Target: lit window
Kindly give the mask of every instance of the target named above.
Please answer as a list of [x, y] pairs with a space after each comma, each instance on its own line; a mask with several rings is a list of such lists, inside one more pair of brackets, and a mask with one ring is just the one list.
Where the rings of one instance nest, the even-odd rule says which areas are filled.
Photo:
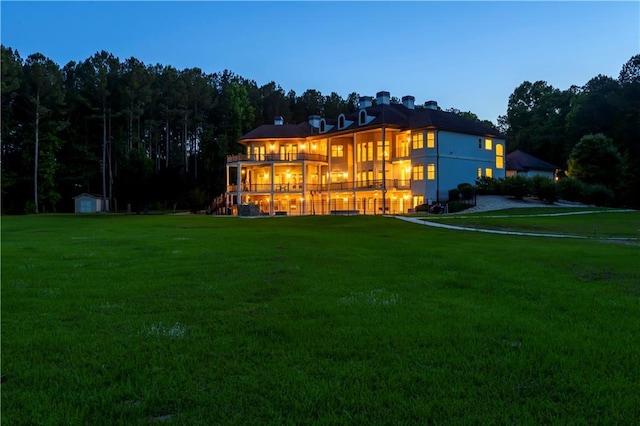
[[492, 148], [492, 140], [490, 139], [485, 139], [485, 150], [491, 150]]
[[[373, 161], [373, 142], [369, 142], [362, 145], [366, 148], [366, 160], [369, 161]], [[364, 152], [363, 154], [363, 162], [364, 160]]]
[[424, 147], [424, 143], [423, 134], [422, 132], [418, 133], [414, 133], [412, 136], [412, 146], [413, 150], [421, 149]]
[[430, 180], [434, 180], [435, 178], [435, 164], [433, 163], [429, 163], [427, 166], [427, 179]]
[[433, 132], [427, 132], [427, 148], [434, 148], [435, 146], [435, 133]]
[[412, 179], [415, 181], [420, 181], [424, 179], [424, 166], [422, 165], [415, 165], [414, 167], [413, 165]]
[[409, 156], [410, 141], [408, 140], [399, 140], [396, 145], [396, 156], [399, 157], [405, 157]]
[[332, 148], [332, 157], [344, 157], [343, 145], [334, 145], [330, 148]]
[[491, 178], [492, 178], [492, 170], [491, 168], [487, 168], [486, 167], [485, 172], [486, 177]]
[[482, 167], [478, 167], [477, 172], [477, 177], [480, 177], [478, 178], [482, 177]]
[[496, 168], [499, 169], [503, 169], [504, 167], [503, 145], [499, 144], [496, 144], [495, 149], [496, 147]]
[[[382, 159], [383, 155], [382, 150], [382, 141], [377, 141], [377, 158], [378, 160]], [[386, 155], [384, 156], [387, 157], [388, 157], [389, 151], [389, 141], [385, 141], [385, 147], [384, 145]]]
[[424, 196], [422, 195], [415, 195], [417, 196], [413, 196], [413, 207], [415, 207], [424, 203]]

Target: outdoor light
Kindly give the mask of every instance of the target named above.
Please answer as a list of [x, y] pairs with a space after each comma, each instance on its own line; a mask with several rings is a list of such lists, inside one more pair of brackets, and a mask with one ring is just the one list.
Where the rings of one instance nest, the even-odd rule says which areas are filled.
[[312, 150], [316, 150], [316, 145], [314, 142], [312, 145]]
[[270, 150], [273, 151], [275, 151], [275, 145], [273, 144], [270, 145]]
[[305, 150], [306, 148], [306, 144], [301, 144], [301, 150]]

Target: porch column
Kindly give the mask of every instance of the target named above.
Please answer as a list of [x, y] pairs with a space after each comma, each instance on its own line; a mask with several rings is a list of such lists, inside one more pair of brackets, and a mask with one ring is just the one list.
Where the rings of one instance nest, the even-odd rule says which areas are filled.
[[238, 161], [237, 170], [237, 201], [237, 205], [238, 205], [242, 204], [241, 197], [241, 184], [242, 186], [241, 179], [241, 165]]
[[274, 204], [274, 199], [275, 191], [274, 193], [275, 172], [275, 163], [271, 161], [271, 176], [270, 197], [270, 215], [275, 215]]

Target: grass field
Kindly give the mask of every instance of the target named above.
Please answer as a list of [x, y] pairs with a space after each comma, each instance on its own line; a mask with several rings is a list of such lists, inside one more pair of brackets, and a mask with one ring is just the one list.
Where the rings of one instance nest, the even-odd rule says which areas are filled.
[[[382, 217], [295, 217], [260, 219], [194, 216], [43, 216], [2, 217], [2, 424], [147, 424], [151, 423], [196, 424], [636, 424], [640, 421], [640, 246], [595, 240], [566, 240], [484, 234], [437, 229]], [[584, 226], [617, 229], [620, 216], [581, 215]], [[553, 226], [573, 232], [576, 216], [554, 217]], [[632, 212], [624, 229], [640, 228], [640, 217]], [[537, 217], [524, 225], [552, 226]]]
[[471, 228], [493, 229], [518, 232], [577, 235], [591, 238], [640, 240], [640, 212], [608, 209], [548, 207], [550, 208], [517, 208], [504, 210], [496, 212], [485, 212], [465, 215], [463, 212], [455, 215], [430, 215], [426, 220]]

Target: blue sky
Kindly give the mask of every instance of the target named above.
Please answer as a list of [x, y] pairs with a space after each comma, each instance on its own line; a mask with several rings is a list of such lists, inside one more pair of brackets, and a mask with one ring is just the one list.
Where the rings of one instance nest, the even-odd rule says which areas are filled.
[[160, 63], [178, 68], [198, 67], [209, 73], [228, 69], [261, 85], [273, 81], [300, 94], [311, 87], [327, 95], [335, 91], [345, 98], [351, 92], [374, 96], [377, 91], [386, 90], [394, 96], [414, 95], [417, 103], [435, 99], [441, 107], [472, 111], [481, 118], [495, 121], [498, 115], [505, 114], [509, 95], [524, 81], [545, 80], [556, 88], [565, 89], [573, 84], [582, 85], [599, 73], [616, 78], [622, 66], [632, 55], [640, 53], [640, 2], [322, 2], [13, 2], [1, 1], [1, 43], [18, 50], [23, 58], [38, 51], [63, 66], [66, 62], [83, 60], [100, 50], [109, 51], [123, 60], [133, 56], [148, 64]]

